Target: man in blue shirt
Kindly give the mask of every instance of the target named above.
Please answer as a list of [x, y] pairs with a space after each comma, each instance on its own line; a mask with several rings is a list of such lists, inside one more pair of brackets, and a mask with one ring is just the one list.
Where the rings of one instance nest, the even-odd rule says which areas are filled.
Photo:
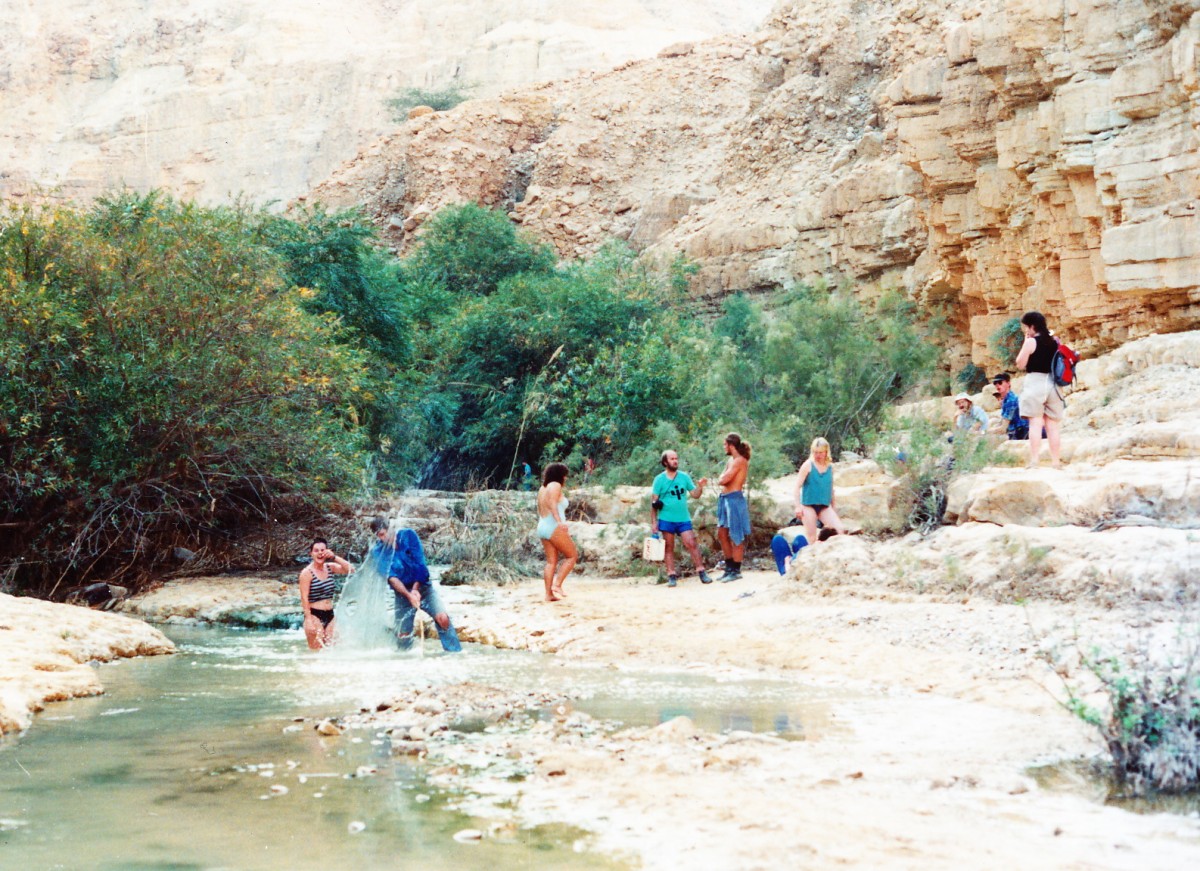
[[1011, 390], [1011, 379], [1009, 373], [1003, 372], [992, 378], [992, 383], [995, 388], [994, 395], [1001, 404], [1000, 414], [1003, 419], [1007, 421], [1007, 439], [1012, 440], [1027, 440], [1029, 436], [1028, 420], [1020, 416], [1019, 409], [1019, 396]]
[[387, 519], [377, 516], [371, 523], [371, 529], [377, 540], [370, 553], [395, 595], [395, 614], [397, 638], [402, 649], [411, 646], [413, 628], [417, 609], [425, 611], [433, 620], [444, 650], [451, 652], [461, 651], [460, 641], [440, 598], [436, 586], [432, 584], [419, 538], [413, 530], [404, 528], [390, 534]]

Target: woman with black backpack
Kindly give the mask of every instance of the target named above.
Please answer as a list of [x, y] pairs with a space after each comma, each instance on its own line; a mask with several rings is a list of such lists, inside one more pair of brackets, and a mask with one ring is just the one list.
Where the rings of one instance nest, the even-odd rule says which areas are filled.
[[1016, 365], [1027, 372], [1020, 396], [1019, 405], [1020, 415], [1029, 420], [1030, 467], [1038, 465], [1044, 426], [1053, 468], [1060, 468], [1060, 427], [1066, 405], [1052, 374], [1054, 357], [1059, 343], [1050, 335], [1044, 315], [1036, 311], [1028, 311], [1021, 317], [1021, 324], [1026, 337], [1016, 359]]

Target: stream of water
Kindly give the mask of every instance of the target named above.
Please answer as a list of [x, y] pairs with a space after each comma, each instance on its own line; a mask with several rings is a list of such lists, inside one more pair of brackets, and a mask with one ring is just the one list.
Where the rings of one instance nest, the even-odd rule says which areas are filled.
[[[577, 848], [580, 832], [545, 827], [462, 845], [452, 838], [461, 829], [488, 827], [452, 809], [454, 796], [430, 793], [419, 762], [393, 757], [387, 737], [363, 730], [325, 739], [296, 718], [340, 715], [377, 704], [405, 688], [445, 685], [470, 680], [504, 687], [572, 693], [583, 711], [634, 725], [653, 724], [686, 713], [703, 728], [772, 731], [795, 738], [812, 738], [828, 727], [826, 691], [782, 682], [721, 679], [702, 675], [635, 673], [560, 662], [550, 657], [469, 646], [461, 656], [435, 655], [428, 641], [423, 650], [308, 653], [298, 631], [256, 632], [172, 627], [179, 654], [101, 665], [104, 696], [50, 705], [25, 735], [0, 743], [0, 867], [30, 869], [281, 869], [409, 869], [441, 867], [495, 871], [533, 868], [608, 869], [622, 866]], [[379, 773], [355, 776], [365, 766]]]

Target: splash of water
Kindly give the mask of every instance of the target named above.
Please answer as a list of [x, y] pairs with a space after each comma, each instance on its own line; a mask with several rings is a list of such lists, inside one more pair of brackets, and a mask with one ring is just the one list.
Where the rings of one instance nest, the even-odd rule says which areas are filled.
[[394, 622], [394, 594], [388, 584], [383, 569], [375, 558], [369, 557], [347, 580], [335, 608], [336, 644], [338, 648], [356, 650], [395, 649]]

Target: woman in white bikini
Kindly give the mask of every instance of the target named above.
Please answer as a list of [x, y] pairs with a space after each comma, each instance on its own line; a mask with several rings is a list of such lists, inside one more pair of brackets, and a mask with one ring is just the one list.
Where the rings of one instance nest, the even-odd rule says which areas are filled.
[[557, 601], [565, 597], [563, 584], [567, 576], [576, 564], [578, 553], [565, 521], [565, 513], [569, 503], [563, 488], [568, 472], [567, 466], [561, 463], [551, 463], [544, 469], [541, 487], [538, 492], [537, 507], [539, 518], [537, 533], [542, 542], [546, 557], [544, 580], [547, 601]]
[[309, 649], [318, 650], [333, 643], [334, 629], [334, 618], [333, 601], [336, 586], [331, 574], [348, 574], [352, 567], [350, 563], [334, 554], [329, 548], [325, 539], [317, 538], [312, 543], [310, 550], [311, 562], [299, 574], [300, 599], [303, 611], [303, 626]]

